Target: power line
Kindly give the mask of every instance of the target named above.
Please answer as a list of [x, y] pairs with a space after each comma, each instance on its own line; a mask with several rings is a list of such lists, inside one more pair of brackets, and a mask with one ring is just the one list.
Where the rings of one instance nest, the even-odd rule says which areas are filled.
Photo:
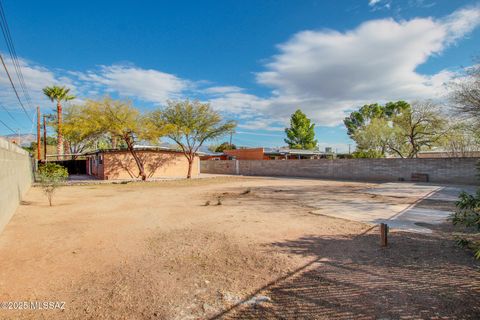
[[16, 122], [18, 123], [17, 121], [10, 112], [4, 105], [0, 105], [5, 112]]
[[7, 67], [3, 58], [1, 54], [0, 55], [0, 59], [6, 72], [9, 79], [11, 85], [20, 104], [23, 110], [31, 122], [33, 122], [33, 120], [31, 117], [28, 113], [23, 103], [20, 98], [17, 90], [13, 82]]
[[9, 127], [9, 126], [0, 119], [0, 123], [1, 123], [7, 128], [11, 131], [16, 134], [17, 132]]
[[0, 1], [0, 26], [2, 30], [12, 62], [13, 63], [16, 75], [21, 87], [24, 96], [30, 108], [32, 108], [30, 96], [28, 92], [26, 84], [21, 69], [11, 35], [10, 31], [1, 0]]

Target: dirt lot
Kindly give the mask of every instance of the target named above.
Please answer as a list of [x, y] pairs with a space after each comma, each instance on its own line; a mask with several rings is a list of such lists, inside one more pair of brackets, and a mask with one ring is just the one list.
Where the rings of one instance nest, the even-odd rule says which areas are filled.
[[0, 319], [333, 319], [397, 319], [401, 318], [480, 319], [480, 270], [470, 253], [456, 246], [452, 239], [451, 228], [431, 225], [432, 234], [392, 232], [389, 248], [379, 248], [378, 230], [367, 224], [326, 216], [362, 202], [366, 210], [403, 210], [413, 204], [426, 208], [452, 209], [452, 202], [437, 200], [418, 201], [419, 197], [373, 195], [365, 190], [382, 186], [376, 184], [297, 179], [251, 178], [224, 178], [115, 185], [69, 186], [59, 190], [54, 200], [54, 207], [50, 207], [40, 189], [33, 187], [0, 237], [0, 301], [65, 301], [65, 310], [22, 311], [0, 310]]

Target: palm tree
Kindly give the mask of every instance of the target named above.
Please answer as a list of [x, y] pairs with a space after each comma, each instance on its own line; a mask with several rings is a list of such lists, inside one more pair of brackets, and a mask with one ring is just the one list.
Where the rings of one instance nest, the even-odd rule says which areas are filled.
[[57, 131], [58, 135], [57, 149], [58, 158], [62, 160], [63, 150], [62, 123], [62, 108], [61, 101], [67, 101], [71, 100], [75, 98], [75, 96], [69, 94], [70, 89], [65, 87], [54, 86], [50, 87], [44, 87], [43, 92], [52, 102], [57, 101]]

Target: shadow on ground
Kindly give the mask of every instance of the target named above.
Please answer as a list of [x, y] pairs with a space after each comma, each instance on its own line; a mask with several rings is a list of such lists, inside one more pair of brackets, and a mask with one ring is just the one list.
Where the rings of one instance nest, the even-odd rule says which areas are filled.
[[276, 243], [272, 245], [287, 253], [313, 258], [310, 263], [256, 291], [253, 295], [265, 295], [272, 300], [254, 305], [245, 303], [250, 297], [211, 319], [385, 319], [416, 318], [480, 319], [480, 265], [465, 251], [457, 247], [452, 240], [446, 238], [444, 234], [436, 233], [428, 235], [409, 233], [392, 233], [389, 247], [385, 249], [379, 246], [378, 228], [373, 228], [368, 233], [352, 238], [343, 237], [329, 238], [312, 236], [290, 241]]

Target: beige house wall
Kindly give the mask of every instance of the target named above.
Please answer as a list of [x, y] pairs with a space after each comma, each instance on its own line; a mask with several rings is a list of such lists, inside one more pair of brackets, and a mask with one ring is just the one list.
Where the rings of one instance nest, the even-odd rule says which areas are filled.
[[[138, 155], [143, 161], [146, 174], [148, 178], [160, 178], [165, 177], [186, 178], [188, 170], [188, 162], [186, 158], [183, 154], [178, 152], [158, 151], [137, 151]], [[124, 151], [120, 152], [111, 152], [103, 153], [103, 163], [97, 166], [102, 166], [103, 178], [107, 180], [116, 179], [130, 179], [139, 177], [138, 169], [135, 160], [129, 152]], [[192, 177], [197, 177], [200, 172], [198, 156], [195, 158], [192, 168]], [[99, 178], [102, 178], [100, 174]]]

